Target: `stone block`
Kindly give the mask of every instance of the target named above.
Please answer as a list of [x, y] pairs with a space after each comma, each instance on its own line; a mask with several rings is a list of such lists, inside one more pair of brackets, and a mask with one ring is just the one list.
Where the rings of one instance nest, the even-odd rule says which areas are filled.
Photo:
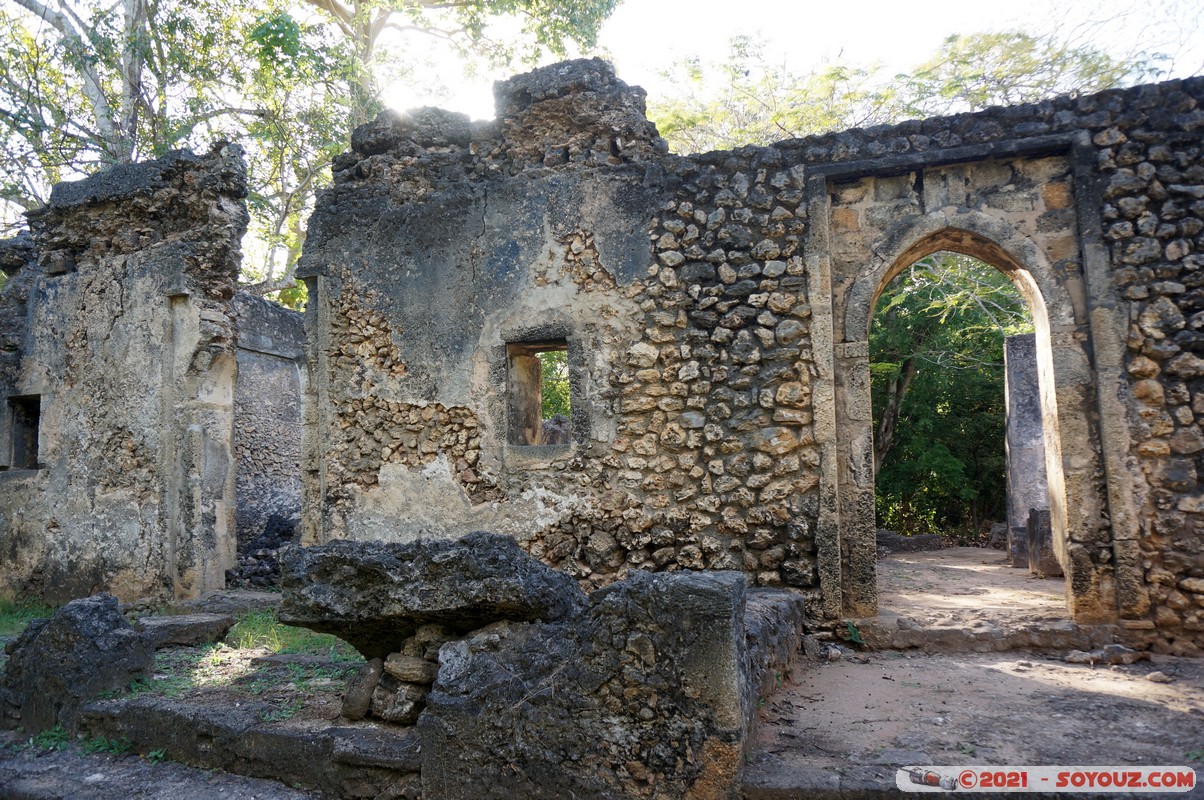
[[404, 642], [424, 624], [438, 624], [463, 634], [499, 620], [528, 621], [556, 621], [572, 615], [584, 604], [585, 596], [570, 576], [540, 563], [522, 551], [511, 537], [477, 531], [459, 540], [398, 543], [341, 541], [311, 548], [287, 547], [280, 552], [284, 593], [279, 615], [282, 622], [340, 636], [369, 658], [382, 658], [402, 650]]
[[736, 797], [742, 771], [746, 720], [755, 710], [746, 707], [747, 657], [743, 622], [746, 598], [743, 577], [735, 573], [641, 573], [592, 594], [590, 605], [570, 624], [500, 623], [467, 639], [446, 644], [440, 651], [441, 669], [418, 725], [422, 738], [423, 796], [479, 800], [496, 798], [633, 797], [647, 794], [631, 777], [637, 774], [655, 775], [657, 792], [666, 797]]
[[1027, 529], [1027, 565], [1031, 573], [1042, 578], [1059, 576], [1063, 574], [1055, 554], [1050, 510], [1031, 509], [1029, 514]]
[[30, 732], [45, 730], [60, 724], [72, 729], [84, 704], [103, 692], [126, 688], [134, 679], [150, 677], [154, 663], [153, 650], [121, 615], [116, 597], [102, 594], [70, 602], [58, 610], [50, 620], [34, 620], [20, 636], [5, 649], [11, 654], [0, 686], [0, 725], [19, 726]]
[[185, 615], [150, 617], [143, 617], [138, 620], [137, 628], [147, 646], [153, 649], [174, 645], [189, 646], [220, 641], [235, 623], [234, 617], [229, 615], [208, 613], [198, 613]]

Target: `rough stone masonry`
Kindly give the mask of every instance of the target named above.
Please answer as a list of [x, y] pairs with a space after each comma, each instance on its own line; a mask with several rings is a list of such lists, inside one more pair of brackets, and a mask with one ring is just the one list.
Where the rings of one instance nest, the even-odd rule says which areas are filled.
[[[694, 156], [671, 156], [644, 113], [644, 93], [621, 82], [603, 61], [558, 63], [497, 84], [497, 120], [483, 123], [434, 109], [383, 116], [356, 131], [312, 217], [300, 271], [309, 286], [302, 373], [284, 382], [302, 392], [299, 463], [302, 540], [456, 538], [478, 529], [498, 530], [591, 590], [641, 570], [736, 569], [760, 586], [785, 586], [807, 595], [813, 616], [830, 620], [877, 610], [867, 332], [876, 295], [897, 272], [935, 250], [954, 250], [988, 261], [1012, 279], [1033, 309], [1053, 543], [1076, 621], [1120, 623], [1134, 641], [1185, 654], [1204, 647], [1204, 498], [1198, 482], [1204, 454], [1204, 279], [1204, 80], [1192, 79]], [[0, 543], [7, 592], [49, 587], [48, 574], [86, 576], [87, 589], [185, 594], [217, 586], [233, 561], [241, 454], [230, 389], [244, 366], [229, 319], [243, 192], [232, 149], [129, 168], [125, 190], [103, 176], [71, 186], [32, 220], [32, 237], [5, 245], [0, 261], [12, 276], [0, 302], [0, 390], [5, 394]], [[572, 411], [568, 444], [542, 444], [530, 435], [533, 360], [549, 348], [567, 353]], [[125, 342], [171, 345], [171, 357], [115, 359]], [[263, 460], [264, 475], [288, 469], [294, 456]], [[296, 364], [288, 347], [276, 347], [278, 365]]]
[[[814, 615], [872, 614], [876, 607], [867, 327], [875, 298], [896, 273], [930, 252], [949, 248], [983, 259], [1010, 275], [1033, 310], [1053, 532], [1073, 615], [1080, 622], [1114, 622], [1177, 652], [1198, 652], [1204, 627], [1204, 546], [1198, 470], [1201, 454], [1204, 203], [1204, 81], [1191, 80], [687, 157], [671, 156], [644, 115], [643, 92], [616, 79], [609, 65], [593, 59], [547, 67], [496, 85], [498, 120], [484, 124], [434, 109], [384, 115], [356, 132], [313, 216], [300, 271], [310, 289], [303, 540], [456, 536], [481, 527], [511, 534], [532, 554], [596, 588], [640, 569], [737, 569], [758, 585], [792, 587], [811, 595]], [[515, 374], [526, 351], [551, 345], [567, 349], [572, 399], [571, 444], [547, 447], [514, 435]]]

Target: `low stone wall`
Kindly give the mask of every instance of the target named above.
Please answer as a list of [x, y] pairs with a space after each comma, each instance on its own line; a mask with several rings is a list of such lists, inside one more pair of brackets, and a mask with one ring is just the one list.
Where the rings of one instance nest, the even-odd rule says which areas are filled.
[[746, 592], [744, 576], [736, 572], [637, 573], [586, 598], [569, 578], [524, 554], [509, 537], [474, 532], [460, 541], [428, 540], [405, 544], [342, 542], [284, 553], [283, 620], [340, 635], [371, 659], [349, 685], [343, 714], [416, 724], [422, 744], [422, 787], [429, 798], [559, 798], [568, 796], [646, 798], [737, 797], [744, 756], [755, 735], [758, 701], [780, 687], [800, 650], [804, 601], [785, 592]]

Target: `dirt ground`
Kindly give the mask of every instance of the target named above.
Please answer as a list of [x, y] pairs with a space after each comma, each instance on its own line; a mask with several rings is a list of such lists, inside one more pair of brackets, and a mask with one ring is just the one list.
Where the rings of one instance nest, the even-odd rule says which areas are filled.
[[952, 625], [969, 626], [991, 624], [1005, 627], [1030, 622], [1068, 619], [1064, 578], [1036, 578], [1026, 570], [1009, 567], [1003, 551], [986, 548], [958, 547], [932, 551], [894, 554], [878, 560], [879, 607], [927, 627]]
[[[801, 787], [827, 773], [847, 774], [861, 767], [860, 786], [872, 786], [873, 764], [890, 768], [877, 771], [878, 779], [893, 782], [894, 767], [905, 765], [1163, 765], [1192, 767], [1204, 775], [1204, 661], [1161, 656], [1117, 666], [1069, 664], [1059, 654], [1003, 653], [929, 654], [918, 651], [846, 652], [836, 661], [804, 660], [784, 689], [766, 702], [753, 769], [773, 785]], [[1066, 619], [1062, 579], [1038, 579], [1005, 565], [1001, 551], [971, 548], [891, 555], [879, 561], [880, 607], [922, 625], [1015, 626], [1029, 621]], [[1204, 797], [1203, 780], [1190, 797]], [[796, 794], [769, 792], [764, 797], [792, 797]]]
[[[768, 700], [762, 714], [761, 751], [834, 768], [844, 764], [1147, 765], [1204, 766], [1204, 664], [1196, 660], [1162, 657], [1125, 666], [1072, 665], [1055, 658], [1020, 653], [931, 655], [890, 651], [849, 656], [833, 662], [806, 662], [783, 691]], [[1153, 683], [1147, 676], [1157, 671], [1173, 679], [1167, 683]]]
[[327, 800], [320, 793], [287, 787], [280, 783], [190, 767], [168, 761], [158, 763], [133, 754], [105, 754], [84, 752], [77, 746], [53, 750], [25, 747], [27, 737], [15, 733], [0, 731], [0, 800], [180, 800]]

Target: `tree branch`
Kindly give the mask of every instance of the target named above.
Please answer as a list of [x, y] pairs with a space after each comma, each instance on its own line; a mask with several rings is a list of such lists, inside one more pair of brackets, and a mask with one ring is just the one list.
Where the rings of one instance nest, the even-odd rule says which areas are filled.
[[14, 0], [23, 8], [49, 24], [59, 32], [65, 46], [74, 57], [75, 66], [83, 79], [83, 90], [91, 105], [102, 142], [102, 150], [112, 157], [114, 161], [122, 160], [122, 154], [128, 159], [129, 155], [112, 151], [124, 144], [115, 128], [112, 109], [104, 93], [99, 77], [88, 62], [89, 51], [81, 35], [65, 14], [51, 10], [37, 0]]

